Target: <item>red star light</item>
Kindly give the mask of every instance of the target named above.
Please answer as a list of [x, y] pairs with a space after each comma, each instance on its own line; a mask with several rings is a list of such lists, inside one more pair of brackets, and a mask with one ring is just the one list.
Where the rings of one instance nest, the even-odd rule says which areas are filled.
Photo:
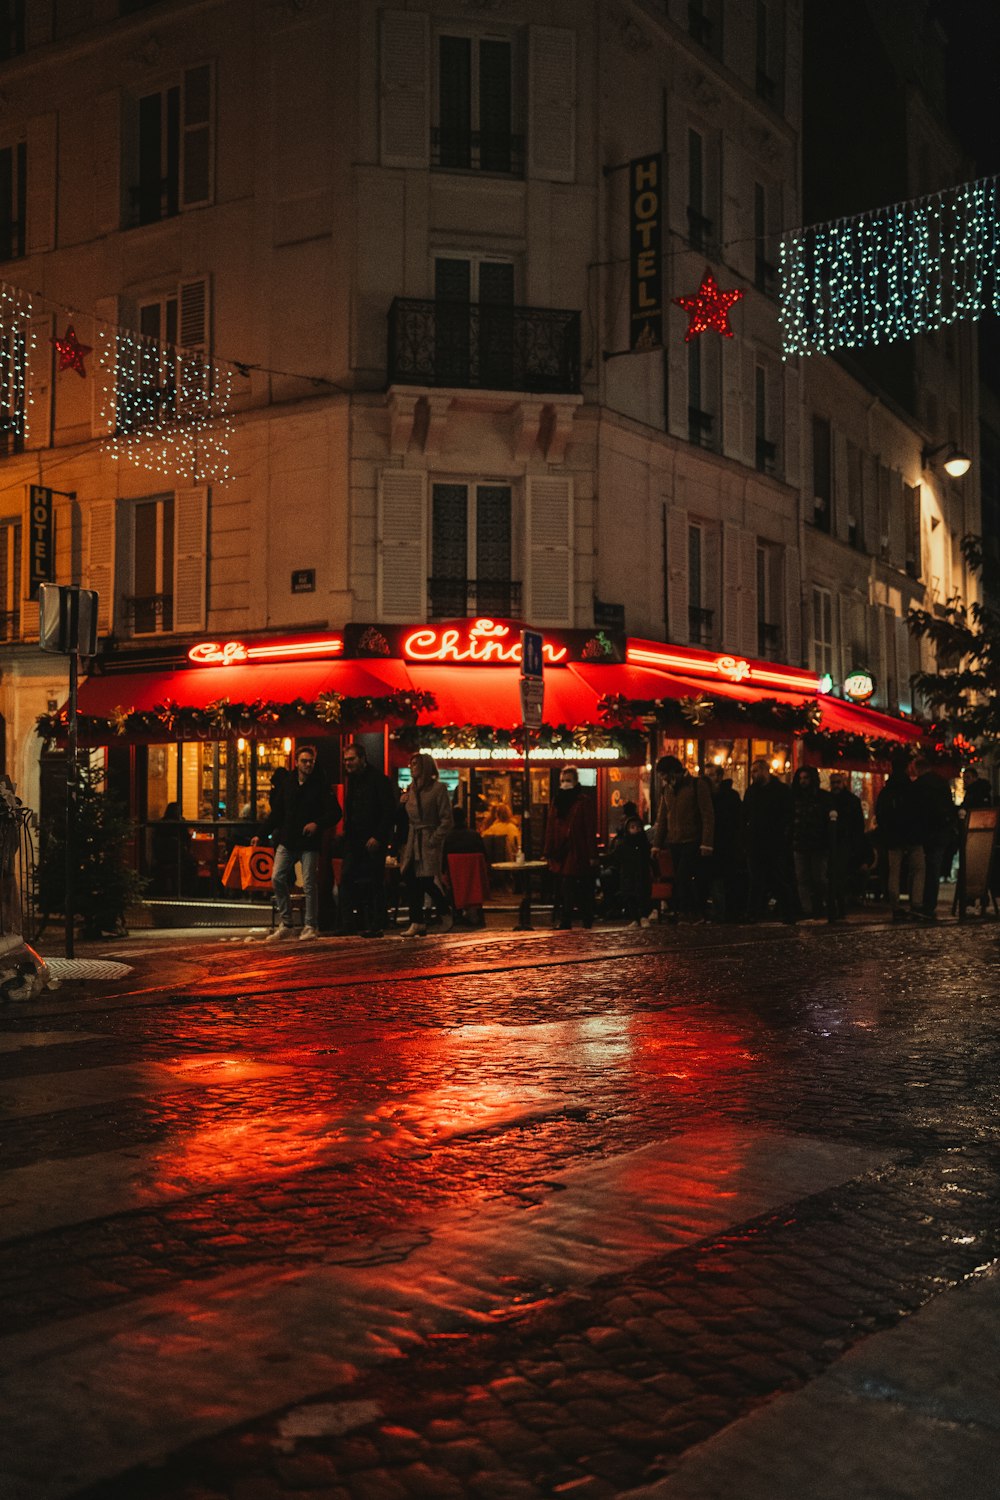
[[92, 352], [92, 346], [83, 345], [78, 339], [73, 325], [68, 325], [64, 339], [55, 338], [51, 340], [59, 356], [59, 372], [72, 368], [84, 379], [87, 373], [84, 364], [85, 357]]
[[696, 294], [671, 299], [688, 313], [690, 322], [685, 335], [685, 342], [689, 342], [712, 327], [724, 337], [731, 338], [735, 335], [729, 324], [729, 309], [745, 295], [740, 289], [720, 290], [710, 270], [706, 269], [701, 285]]

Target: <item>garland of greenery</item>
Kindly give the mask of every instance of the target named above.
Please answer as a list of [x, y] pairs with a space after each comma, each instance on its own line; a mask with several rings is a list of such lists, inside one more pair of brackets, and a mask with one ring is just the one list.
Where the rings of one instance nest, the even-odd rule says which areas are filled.
[[686, 730], [705, 727], [718, 718], [727, 724], [744, 723], [750, 727], [792, 734], [818, 730], [823, 715], [818, 699], [802, 704], [787, 704], [771, 697], [751, 702], [700, 693], [694, 696], [679, 699], [629, 699], [621, 695], [608, 695], [599, 700], [598, 709], [602, 720], [609, 725], [628, 726], [639, 720], [654, 724], [658, 728], [682, 727]]
[[[467, 723], [427, 726], [405, 725], [393, 731], [393, 740], [405, 751], [418, 751], [431, 743], [453, 749], [488, 750], [510, 748], [521, 752], [525, 746], [522, 728], [505, 729], [486, 724]], [[645, 736], [642, 731], [623, 727], [607, 728], [542, 724], [538, 729], [529, 731], [530, 748], [541, 750], [593, 751], [599, 749], [616, 749], [622, 759], [635, 759], [645, 751]]]
[[[351, 731], [366, 723], [377, 723], [389, 720], [413, 721], [419, 712], [437, 707], [433, 693], [399, 691], [381, 697], [350, 697], [331, 692], [322, 693], [315, 701], [298, 698], [288, 701], [255, 700], [248, 702], [220, 699], [203, 707], [183, 707], [169, 700], [141, 712], [119, 706], [107, 717], [81, 715], [77, 724], [81, 734], [91, 739], [112, 733], [119, 736], [164, 734], [171, 738], [223, 738], [230, 735], [263, 736], [280, 724], [296, 719]], [[37, 735], [50, 741], [65, 737], [69, 716], [65, 708], [55, 713], [41, 715], [36, 722]]]

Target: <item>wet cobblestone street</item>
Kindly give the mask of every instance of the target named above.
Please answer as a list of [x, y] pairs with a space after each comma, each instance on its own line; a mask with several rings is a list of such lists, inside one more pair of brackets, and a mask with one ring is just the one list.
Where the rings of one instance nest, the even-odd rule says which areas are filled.
[[[944, 924], [927, 930], [869, 925], [511, 934], [366, 944], [332, 940], [281, 953], [231, 943], [123, 944], [100, 952], [135, 966], [125, 980], [68, 985], [0, 1016], [2, 1389], [4, 1500], [78, 1496], [93, 1500], [393, 1500], [397, 1497], [696, 1496], [1000, 1496], [997, 1352], [1000, 1170], [998, 928]], [[878, 1466], [889, 1442], [900, 1451], [890, 1483]], [[917, 1349], [896, 1369], [894, 1350]]]

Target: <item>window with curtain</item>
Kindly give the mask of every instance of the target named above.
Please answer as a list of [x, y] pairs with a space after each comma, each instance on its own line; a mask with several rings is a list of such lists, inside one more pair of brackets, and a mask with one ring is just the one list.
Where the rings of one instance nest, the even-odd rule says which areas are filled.
[[429, 611], [432, 618], [460, 617], [475, 614], [509, 617], [520, 610], [521, 583], [512, 579], [512, 496], [510, 486], [495, 484], [435, 483], [432, 488], [431, 541], [431, 577], [429, 583]]
[[437, 62], [437, 121], [432, 138], [432, 160], [436, 167], [520, 175], [523, 171], [523, 149], [521, 139], [514, 132], [513, 62], [511, 41], [493, 36], [448, 34], [438, 37]]

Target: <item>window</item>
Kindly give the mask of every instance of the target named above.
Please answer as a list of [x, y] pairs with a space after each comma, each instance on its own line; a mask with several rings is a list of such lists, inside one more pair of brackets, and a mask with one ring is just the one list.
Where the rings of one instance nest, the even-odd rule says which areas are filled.
[[780, 383], [778, 377], [761, 364], [756, 364], [755, 370], [754, 402], [755, 420], [755, 466], [760, 473], [775, 474], [777, 470], [778, 447], [774, 434], [781, 429], [780, 412], [776, 418], [773, 408], [780, 395]]
[[696, 339], [687, 345], [688, 385], [688, 436], [691, 443], [718, 451], [721, 439], [717, 417], [719, 408], [719, 386], [721, 375], [721, 365], [718, 340], [708, 346], [703, 339]]
[[191, 415], [190, 405], [200, 412], [211, 399], [212, 367], [202, 356], [207, 351], [209, 318], [207, 282], [203, 279], [184, 283], [172, 291], [139, 302], [136, 311], [139, 339], [121, 353], [117, 371], [116, 428], [119, 433], [137, 432], [169, 420]]
[[514, 358], [514, 263], [487, 259], [438, 256], [434, 264], [435, 326], [435, 374], [438, 384], [506, 389], [512, 386]]
[[721, 56], [722, 44], [722, 16], [720, 0], [688, 0], [687, 11], [687, 24], [688, 34], [699, 44], [716, 56]]
[[174, 497], [172, 492], [135, 501], [131, 509], [131, 554], [128, 580], [130, 587], [125, 603], [134, 636], [173, 631], [174, 597]]
[[768, 253], [770, 246], [768, 230], [768, 192], [763, 184], [754, 183], [754, 232], [755, 256], [754, 283], [757, 289], [766, 295], [774, 297], [776, 290], [777, 278], [775, 265], [769, 258]]
[[755, 61], [755, 88], [758, 97], [776, 109], [780, 109], [783, 101], [783, 18], [781, 12], [781, 0], [756, 0]]
[[139, 98], [137, 109], [137, 182], [132, 191], [135, 219], [138, 224], [152, 223], [209, 202], [212, 194], [212, 122], [213, 100], [212, 71], [208, 64], [186, 69], [180, 82]]
[[16, 318], [0, 335], [0, 457], [23, 452], [26, 428], [27, 369], [27, 331], [24, 318]]
[[834, 648], [833, 637], [833, 614], [832, 595], [830, 589], [815, 586], [812, 591], [812, 665], [818, 677], [827, 674], [833, 675]]
[[832, 444], [830, 422], [815, 415], [812, 420], [814, 524], [819, 529], [830, 533], [832, 517]]
[[8, 59], [25, 52], [25, 0], [0, 0], [0, 61]]
[[713, 225], [706, 209], [705, 156], [705, 140], [698, 131], [688, 130], [688, 236], [691, 247], [698, 250], [708, 251]]
[[512, 45], [508, 39], [481, 35], [440, 35], [437, 43], [437, 123], [432, 132], [432, 162], [436, 167], [523, 175], [523, 140], [513, 132]]
[[781, 606], [781, 574], [782, 560], [780, 551], [776, 546], [763, 542], [758, 542], [756, 553], [757, 653], [764, 660], [780, 660], [782, 655]]
[[16, 521], [0, 522], [0, 640], [9, 641], [18, 638], [20, 624], [21, 566], [21, 523]]
[[920, 579], [923, 571], [921, 550], [921, 485], [912, 486], [904, 485], [904, 523], [905, 571], [914, 579]]
[[27, 194], [26, 171], [26, 142], [20, 142], [15, 145], [0, 150], [0, 261], [23, 257], [25, 252], [26, 198]]
[[710, 539], [707, 528], [700, 523], [688, 523], [688, 639], [691, 644], [705, 646], [712, 645], [714, 617], [714, 594], [710, 553]]
[[475, 614], [509, 617], [521, 611], [521, 583], [512, 579], [512, 496], [510, 486], [494, 484], [435, 483], [432, 488], [431, 543], [431, 576], [428, 589], [430, 617], [438, 619]]

